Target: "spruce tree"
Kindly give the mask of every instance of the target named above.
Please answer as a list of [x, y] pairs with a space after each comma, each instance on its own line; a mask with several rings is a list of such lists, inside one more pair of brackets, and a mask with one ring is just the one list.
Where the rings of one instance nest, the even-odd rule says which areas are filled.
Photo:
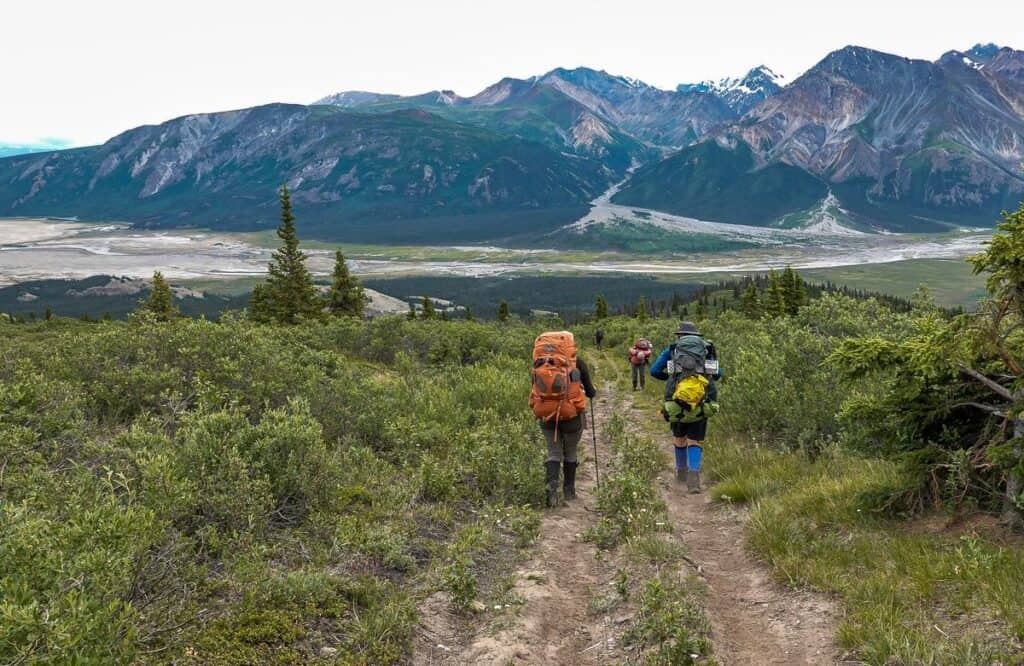
[[253, 318], [259, 321], [294, 324], [306, 318], [321, 318], [323, 313], [323, 302], [317, 292], [305, 263], [307, 255], [298, 249], [299, 242], [290, 200], [290, 194], [286, 186], [282, 186], [279, 193], [281, 212], [281, 222], [276, 234], [283, 244], [273, 253], [268, 268], [268, 277], [259, 290], [254, 290], [252, 305]]
[[975, 369], [961, 366], [961, 373], [967, 373], [974, 381], [983, 385], [994, 393], [990, 397], [998, 402], [995, 413], [1004, 415], [1008, 425], [1012, 425], [1012, 436], [1007, 432], [1009, 449], [1004, 453], [1005, 484], [1003, 518], [1007, 525], [1014, 529], [1024, 530], [1024, 443], [1024, 413], [1018, 409], [1024, 399], [1024, 390], [1014, 381], [1008, 389], [982, 373], [991, 372], [998, 362], [1004, 375], [1015, 379], [1021, 376], [1024, 365], [1024, 357], [1012, 337], [1024, 319], [1024, 202], [1017, 211], [1010, 213], [1005, 212], [996, 232], [984, 251], [968, 259], [976, 275], [987, 274], [986, 284], [989, 296], [982, 311], [987, 321], [980, 328], [981, 338], [974, 348], [995, 350], [997, 358]]
[[695, 310], [695, 316], [697, 320], [701, 320], [706, 319], [707, 315], [707, 308], [705, 304], [702, 300], [698, 300]]
[[740, 300], [741, 306], [741, 310], [746, 317], [753, 319], [761, 318], [762, 310], [759, 292], [755, 284], [751, 282], [741, 296]]
[[466, 321], [475, 321], [472, 311], [472, 309], [468, 306], [466, 306], [465, 311], [465, 315], [464, 317]]
[[504, 300], [502, 300], [499, 305], [497, 315], [499, 321], [504, 322], [508, 321], [511, 315], [510, 310], [508, 303]]
[[783, 299], [785, 303], [785, 310], [787, 315], [795, 315], [801, 306], [805, 304], [806, 298], [806, 287], [799, 275], [793, 270], [791, 266], [787, 266], [783, 272], [780, 281], [783, 294]]
[[641, 296], [638, 302], [637, 307], [636, 314], [636, 318], [642, 323], [646, 322], [647, 318], [647, 301], [645, 296]]
[[428, 296], [423, 296], [421, 304], [421, 319], [433, 319], [435, 315], [435, 311], [432, 299]]
[[53, 313], [51, 308], [48, 305], [45, 309], [44, 314], [44, 319], [47, 321], [51, 321], [53, 317]]
[[808, 304], [809, 302], [809, 296], [807, 284], [803, 278], [799, 273], [794, 271], [794, 285], [795, 301], [796, 307], [793, 314], [796, 314], [796, 310]]
[[765, 296], [765, 301], [764, 308], [767, 315], [774, 318], [785, 316], [787, 309], [784, 287], [778, 275], [772, 270], [769, 275], [768, 286]]
[[335, 315], [361, 317], [367, 301], [364, 291], [357, 278], [350, 273], [342, 251], [338, 250], [335, 255], [335, 263], [332, 275], [332, 284], [327, 296], [327, 306], [330, 312]]
[[595, 319], [600, 320], [608, 318], [608, 304], [604, 296], [598, 294], [595, 304]]
[[411, 300], [409, 303], [409, 311], [406, 318], [410, 321], [414, 321], [417, 317], [417, 312], [414, 304]]
[[443, 321], [449, 321], [449, 316], [447, 307], [443, 309], [441, 309], [440, 315], [440, 319]]
[[168, 321], [178, 316], [178, 311], [174, 301], [174, 297], [169, 285], [160, 271], [155, 271], [152, 280], [152, 288], [149, 296], [143, 303], [143, 309], [153, 314], [158, 321]]

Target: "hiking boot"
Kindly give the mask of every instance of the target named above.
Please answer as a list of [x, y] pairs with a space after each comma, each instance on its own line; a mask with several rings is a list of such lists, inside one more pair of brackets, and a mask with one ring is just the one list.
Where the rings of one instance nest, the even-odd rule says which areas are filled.
[[576, 470], [578, 466], [579, 462], [573, 462], [565, 461], [563, 464], [563, 495], [566, 500], [571, 500], [576, 499], [575, 480]]
[[559, 505], [558, 495], [559, 473], [561, 465], [559, 461], [548, 461], [545, 463], [546, 477], [545, 485], [546, 489], [546, 507], [555, 507]]
[[675, 476], [677, 483], [681, 484], [685, 482], [687, 474], [687, 470], [683, 469], [675, 469]]
[[701, 492], [700, 471], [688, 471], [686, 474], [686, 480], [688, 491], [692, 494], [696, 494]]

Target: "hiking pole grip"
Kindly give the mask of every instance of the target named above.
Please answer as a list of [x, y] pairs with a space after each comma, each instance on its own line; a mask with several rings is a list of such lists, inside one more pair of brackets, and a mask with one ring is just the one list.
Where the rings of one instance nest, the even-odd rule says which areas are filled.
[[596, 430], [596, 421], [595, 417], [596, 405], [596, 401], [591, 400], [591, 426], [594, 452], [596, 488], [600, 489], [600, 478], [597, 443]]

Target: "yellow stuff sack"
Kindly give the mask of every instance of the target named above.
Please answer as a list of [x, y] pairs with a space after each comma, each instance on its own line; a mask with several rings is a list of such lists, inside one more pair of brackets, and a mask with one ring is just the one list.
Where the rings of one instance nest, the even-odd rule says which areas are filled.
[[680, 402], [689, 404], [691, 408], [695, 409], [704, 399], [709, 380], [701, 375], [691, 375], [679, 381], [672, 395], [672, 399]]

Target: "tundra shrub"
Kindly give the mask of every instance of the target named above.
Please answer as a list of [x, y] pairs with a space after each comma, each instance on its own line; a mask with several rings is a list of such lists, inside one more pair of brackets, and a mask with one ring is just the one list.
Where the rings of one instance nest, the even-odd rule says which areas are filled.
[[[524, 401], [528, 388], [527, 357], [535, 332], [519, 324], [337, 320], [286, 327], [264, 326], [227, 317], [219, 323], [185, 319], [162, 323], [141, 317], [97, 326], [60, 320], [21, 328], [0, 342], [0, 663], [309, 663], [329, 646], [342, 664], [387, 664], [408, 662], [416, 596], [448, 584], [462, 604], [489, 593], [511, 562], [493, 557], [535, 537], [543, 443]], [[449, 568], [449, 561], [465, 564], [463, 572]]]

